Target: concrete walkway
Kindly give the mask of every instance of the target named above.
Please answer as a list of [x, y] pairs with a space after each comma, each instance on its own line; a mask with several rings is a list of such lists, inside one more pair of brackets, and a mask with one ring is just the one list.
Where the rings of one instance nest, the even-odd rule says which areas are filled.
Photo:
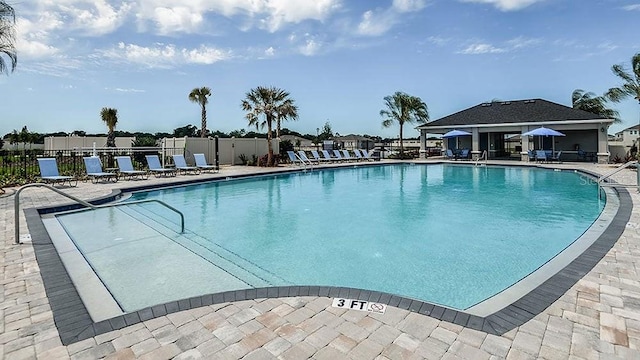
[[[171, 359], [307, 359], [436, 359], [440, 358], [461, 359], [616, 359], [640, 358], [640, 233], [640, 214], [635, 206], [626, 229], [616, 244], [595, 267], [552, 305], [523, 325], [500, 336], [491, 335], [390, 306], [383, 315], [333, 308], [328, 297], [294, 297], [251, 300], [205, 306], [156, 318], [65, 346], [61, 343], [31, 243], [14, 245], [14, 211], [12, 189], [7, 194], [0, 197], [0, 232], [2, 236], [0, 255], [0, 359], [97, 359]], [[171, 179], [150, 179], [143, 182], [119, 182], [115, 184], [79, 183], [78, 188], [67, 188], [68, 193], [86, 199], [107, 195], [114, 189], [142, 184], [165, 183], [188, 178], [207, 178], [266, 171], [260, 168], [229, 167], [214, 175], [181, 176]], [[44, 189], [27, 189], [21, 195], [22, 209], [68, 202], [60, 196]], [[577, 167], [594, 172], [605, 173], [611, 170], [610, 166], [587, 164], [548, 165], [566, 168]], [[635, 183], [636, 171], [624, 170], [613, 178], [622, 183]], [[639, 194], [632, 187], [629, 192], [635, 205], [640, 204]], [[21, 211], [21, 233], [28, 234], [24, 216]]]

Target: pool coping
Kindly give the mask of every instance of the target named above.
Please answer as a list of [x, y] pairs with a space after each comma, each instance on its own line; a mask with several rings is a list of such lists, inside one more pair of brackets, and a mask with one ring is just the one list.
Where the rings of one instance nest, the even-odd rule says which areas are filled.
[[[60, 258], [41, 220], [41, 214], [70, 210], [83, 207], [74, 204], [40, 208], [29, 208], [24, 211], [44, 286], [62, 343], [66, 345], [171, 313], [219, 303], [266, 298], [307, 296], [347, 298], [381, 303], [414, 312], [490, 334], [501, 335], [527, 322], [552, 304], [593, 268], [600, 261], [619, 239], [630, 217], [633, 206], [630, 195], [625, 187], [609, 186], [619, 197], [619, 206], [612, 220], [600, 236], [582, 253], [561, 270], [537, 287], [506, 307], [486, 317], [482, 317], [438, 305], [384, 292], [344, 287], [301, 285], [257, 288], [210, 294], [160, 304], [95, 323], [91, 318]], [[169, 185], [141, 186], [114, 190], [111, 194], [91, 200], [92, 204], [101, 204], [116, 200], [127, 192], [148, 190], [241, 178], [300, 172], [300, 168], [256, 174], [249, 174], [213, 179], [195, 179], [177, 182]], [[577, 171], [597, 178], [597, 174], [584, 170], [566, 168], [562, 171]], [[501, 166], [532, 166], [514, 164]], [[352, 164], [357, 167], [370, 164]], [[429, 162], [433, 164], [451, 162]]]

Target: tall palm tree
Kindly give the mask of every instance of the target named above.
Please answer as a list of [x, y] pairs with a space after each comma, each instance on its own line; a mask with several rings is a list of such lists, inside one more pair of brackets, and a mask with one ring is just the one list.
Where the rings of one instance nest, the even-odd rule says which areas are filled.
[[613, 119], [616, 124], [621, 122], [618, 111], [607, 107], [607, 98], [604, 96], [597, 96], [592, 92], [586, 92], [580, 89], [575, 89], [572, 94], [572, 108], [585, 111], [608, 118]]
[[267, 127], [268, 153], [267, 166], [273, 166], [274, 162], [272, 142], [272, 125], [274, 120], [287, 118], [298, 119], [298, 109], [289, 93], [281, 89], [274, 87], [265, 87], [259, 86], [246, 93], [246, 99], [242, 100], [241, 105], [242, 109], [247, 112], [246, 117], [249, 126], [256, 126]]
[[416, 122], [423, 123], [429, 120], [429, 117], [427, 105], [418, 97], [407, 94], [403, 92], [397, 92], [392, 95], [384, 97], [386, 108], [380, 111], [380, 116], [386, 117], [382, 123], [383, 127], [391, 127], [395, 121], [400, 125], [399, 139], [400, 141], [400, 159], [404, 158], [403, 137], [403, 127], [405, 123], [412, 123]]
[[208, 99], [211, 95], [211, 89], [208, 87], [203, 87], [199, 88], [195, 88], [189, 93], [188, 97], [191, 102], [198, 103], [201, 107], [201, 136], [202, 138], [206, 137], [207, 127], [206, 110], [206, 106], [208, 102]]
[[611, 100], [615, 102], [618, 102], [628, 97], [632, 97], [640, 103], [640, 53], [636, 53], [631, 60], [631, 73], [628, 72], [622, 64], [612, 65], [612, 70], [614, 74], [623, 80], [623, 84], [621, 86], [609, 89], [605, 95]]
[[280, 138], [281, 122], [289, 119], [293, 120], [297, 120], [297, 108], [293, 104], [293, 100], [288, 100], [290, 103], [285, 105], [276, 120], [276, 138]]
[[118, 120], [117, 109], [104, 107], [101, 110], [100, 115], [103, 122], [107, 125], [108, 129], [107, 144], [106, 142], [107, 147], [116, 147], [115, 140], [115, 133], [114, 133]]
[[[10, 67], [10, 71], [13, 72], [17, 65], [17, 55], [15, 45], [16, 32], [15, 31], [15, 13], [13, 8], [4, 1], [0, 0], [0, 73], [4, 72], [8, 73]], [[11, 65], [8, 66], [2, 54], [9, 58]]]

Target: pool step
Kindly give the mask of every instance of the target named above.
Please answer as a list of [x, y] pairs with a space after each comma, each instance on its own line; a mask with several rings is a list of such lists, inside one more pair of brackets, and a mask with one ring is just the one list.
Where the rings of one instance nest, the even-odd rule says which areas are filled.
[[261, 287], [279, 285], [286, 285], [285, 281], [241, 256], [186, 229], [182, 235], [178, 232], [180, 227], [175, 215], [169, 213], [163, 214], [160, 208], [157, 209], [150, 204], [134, 205], [118, 208], [135, 219], [143, 223], [192, 252], [253, 287]]

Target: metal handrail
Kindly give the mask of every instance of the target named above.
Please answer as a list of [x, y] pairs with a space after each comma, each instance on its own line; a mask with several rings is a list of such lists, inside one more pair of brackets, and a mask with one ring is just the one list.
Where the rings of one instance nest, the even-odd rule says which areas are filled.
[[478, 163], [482, 160], [484, 159], [485, 163], [486, 164], [488, 160], [488, 154], [487, 150], [483, 150], [482, 154], [481, 155], [477, 160], [476, 158], [475, 166], [478, 166]]
[[[20, 244], [19, 211], [19, 195], [24, 189], [32, 187], [43, 187], [53, 191], [78, 203], [93, 210], [103, 208], [105, 208], [151, 202], [156, 202], [180, 215], [181, 221], [181, 233], [184, 233], [184, 216], [182, 212], [160, 200], [154, 199], [146, 199], [128, 202], [107, 204], [103, 205], [95, 205], [68, 194], [47, 184], [34, 183], [32, 184], [28, 184], [21, 187], [16, 191], [14, 200], [15, 216], [14, 224], [15, 230], [15, 244]], [[87, 209], [79, 209], [76, 211], [83, 211]]]
[[[305, 170], [307, 169], [305, 160], [297, 153], [295, 151], [294, 154], [296, 157], [296, 158], [300, 160], [300, 161], [304, 166]], [[313, 170], [313, 164], [310, 159], [308, 162], [311, 169], [312, 172]]]
[[[619, 172], [635, 164], [638, 172], [640, 169], [638, 169], [639, 165], [637, 160], [633, 160], [624, 164], [612, 171], [603, 175], [598, 178], [597, 183], [600, 191], [600, 187], [603, 186], [602, 183], [605, 180]], [[638, 188], [638, 192], [640, 192], [640, 181], [635, 185], [622, 185], [625, 186], [637, 186]]]

